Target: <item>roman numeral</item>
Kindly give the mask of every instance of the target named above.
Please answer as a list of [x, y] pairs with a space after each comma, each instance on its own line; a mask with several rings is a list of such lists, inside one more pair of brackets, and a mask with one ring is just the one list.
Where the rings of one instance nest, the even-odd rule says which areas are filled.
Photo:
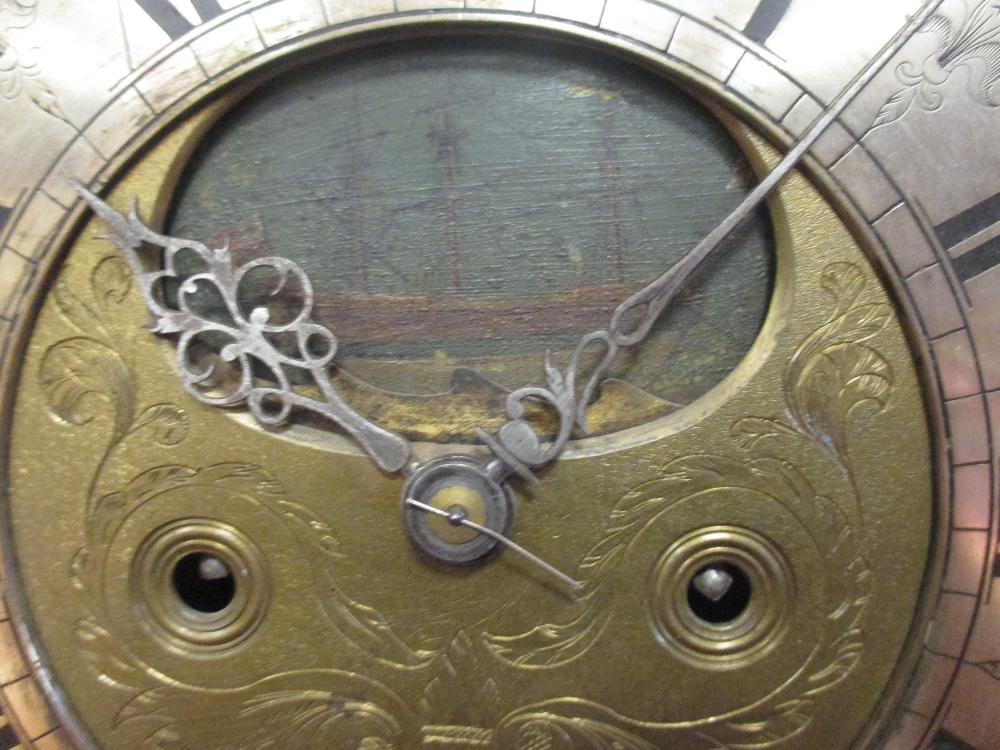
[[[1000, 225], [1000, 192], [965, 210], [933, 228], [943, 248], [951, 249], [982, 231]], [[1000, 264], [1000, 236], [985, 241], [951, 261], [956, 274], [964, 283]]]
[[774, 32], [779, 23], [791, 4], [791, 0], [761, 0], [750, 19], [742, 30], [743, 35], [763, 46]]
[[12, 750], [19, 746], [19, 740], [10, 724], [6, 724], [0, 728], [0, 750]]
[[[193, 30], [194, 25], [178, 12], [176, 8], [167, 0], [134, 0], [137, 4], [173, 41]], [[212, 20], [225, 12], [217, 0], [192, 0], [192, 4], [202, 23]]]
[[944, 729], [940, 729], [934, 736], [929, 744], [930, 750], [977, 750], [974, 746], [962, 740]]

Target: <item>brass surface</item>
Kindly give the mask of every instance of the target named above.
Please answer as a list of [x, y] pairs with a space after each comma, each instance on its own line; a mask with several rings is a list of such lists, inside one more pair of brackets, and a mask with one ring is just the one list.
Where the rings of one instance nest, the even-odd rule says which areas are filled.
[[[458, 511], [467, 519], [479, 525], [486, 525], [486, 511], [484, 498], [472, 489], [461, 485], [442, 488], [431, 498], [428, 505], [450, 513]], [[479, 534], [470, 528], [450, 523], [448, 519], [431, 514], [428, 519], [428, 524], [434, 533], [444, 541], [453, 544], [460, 544], [471, 541]]]
[[[131, 589], [129, 595], [136, 616], [153, 637], [160, 639], [165, 646], [194, 654], [191, 647], [214, 648], [231, 648], [252, 634], [267, 613], [271, 581], [267, 564], [254, 544], [236, 529], [221, 522], [202, 518], [182, 518], [149, 532], [135, 553], [130, 570]], [[232, 601], [217, 611], [200, 611], [183, 600], [174, 583], [174, 570], [186, 556], [207, 555], [222, 564], [235, 579], [235, 589]]]
[[[736, 668], [756, 660], [770, 648], [777, 647], [794, 617], [797, 595], [794, 578], [789, 564], [782, 553], [763, 536], [739, 527], [718, 526], [700, 529], [682, 538], [662, 555], [650, 580], [649, 600], [650, 616], [658, 631], [664, 646], [683, 658], [706, 668]], [[742, 571], [749, 581], [751, 597], [744, 611], [730, 621], [722, 623], [705, 622], [690, 607], [688, 592], [691, 581], [698, 572], [711, 565], [730, 565]]]
[[[553, 747], [586, 746], [708, 748], [733, 745], [848, 748], [875, 709], [906, 642], [927, 564], [933, 512], [929, 438], [914, 363], [891, 303], [850, 232], [808, 181], [794, 173], [771, 202], [778, 245], [778, 278], [768, 322], [747, 358], [720, 385], [686, 408], [638, 427], [577, 443], [520, 505], [513, 538], [586, 585], [572, 600], [535, 569], [508, 553], [476, 568], [451, 568], [425, 560], [405, 538], [399, 516], [400, 477], [383, 475], [343, 437], [303, 426], [274, 434], [185, 396], [174, 373], [173, 346], [142, 329], [148, 317], [125, 269], [93, 220], [81, 230], [42, 305], [25, 354], [13, 417], [9, 505], [25, 600], [46, 659], [69, 701], [101, 748], [257, 746], [267, 739], [279, 747]], [[683, 539], [703, 539], [721, 526], [733, 532], [708, 546], [714, 559], [745, 565], [757, 585], [746, 616], [714, 632], [722, 652], [705, 659], [682, 653], [653, 613], [689, 579], [663, 577], [663, 562]], [[249, 559], [233, 605], [207, 626], [175, 600], [162, 566], [188, 550], [212, 551], [234, 567]], [[203, 125], [196, 120], [180, 128], [138, 163], [109, 196], [120, 210], [136, 196], [146, 216], [162, 212], [179, 160]], [[754, 568], [745, 541], [760, 539], [774, 565]], [[774, 160], [769, 148], [748, 134], [757, 161]], [[417, 445], [418, 458], [441, 454], [441, 446]], [[686, 628], [697, 638], [710, 634], [688, 618]]]

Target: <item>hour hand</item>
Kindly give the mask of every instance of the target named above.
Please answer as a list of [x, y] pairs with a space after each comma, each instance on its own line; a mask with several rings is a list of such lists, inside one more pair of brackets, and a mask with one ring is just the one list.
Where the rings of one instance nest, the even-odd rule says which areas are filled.
[[[79, 184], [75, 188], [111, 230], [107, 238], [117, 247], [138, 281], [146, 305], [155, 318], [151, 329], [158, 334], [178, 336], [177, 370], [186, 391], [206, 404], [229, 407], [245, 404], [256, 419], [265, 426], [284, 424], [295, 407], [308, 409], [329, 419], [346, 431], [384, 471], [400, 471], [409, 461], [411, 450], [407, 440], [367, 420], [344, 402], [331, 383], [329, 369], [337, 350], [337, 339], [329, 329], [312, 321], [313, 297], [312, 285], [302, 268], [290, 260], [276, 257], [260, 258], [236, 267], [228, 248], [212, 249], [200, 243], [155, 233], [144, 224], [134, 207], [129, 217], [123, 216]], [[144, 243], [163, 248], [162, 265], [156, 270], [147, 270], [138, 253]], [[262, 301], [249, 302], [248, 292], [256, 278], [266, 277], [273, 285]], [[318, 390], [321, 398], [314, 398], [293, 389], [292, 382], [304, 374]], [[286, 305], [269, 307], [281, 290], [290, 290], [294, 308], [289, 312]], [[211, 295], [215, 301], [211, 313], [197, 303], [199, 293]], [[222, 378], [223, 365], [235, 374], [230, 378]]]

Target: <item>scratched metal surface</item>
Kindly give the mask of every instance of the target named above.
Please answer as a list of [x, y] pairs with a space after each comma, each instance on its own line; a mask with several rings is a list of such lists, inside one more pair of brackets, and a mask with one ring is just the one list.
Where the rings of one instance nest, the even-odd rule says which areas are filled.
[[[468, 366], [510, 388], [541, 377], [544, 351], [566, 352], [583, 333], [605, 326], [615, 304], [667, 268], [733, 208], [746, 191], [751, 172], [734, 140], [703, 107], [662, 79], [623, 61], [546, 42], [493, 39], [415, 41], [332, 59], [274, 81], [253, 92], [218, 125], [190, 165], [169, 229], [175, 235], [230, 243], [240, 258], [277, 254], [301, 263], [316, 286], [320, 317], [340, 337], [342, 366], [378, 387], [405, 392], [443, 392], [455, 367]], [[613, 374], [669, 402], [686, 403], [720, 381], [746, 354], [766, 314], [773, 268], [770, 221], [763, 214], [738, 233], [698, 277], [638, 356], [627, 357]]]

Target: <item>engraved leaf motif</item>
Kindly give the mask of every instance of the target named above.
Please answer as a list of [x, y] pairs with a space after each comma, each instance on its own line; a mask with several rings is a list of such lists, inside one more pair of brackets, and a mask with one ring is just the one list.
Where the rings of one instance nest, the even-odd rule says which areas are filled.
[[864, 277], [859, 268], [851, 263], [843, 262], [831, 263], [823, 270], [820, 280], [821, 286], [834, 297], [837, 303], [836, 311], [831, 318], [835, 319], [839, 317], [857, 302], [865, 286]]
[[92, 339], [75, 338], [63, 341], [50, 348], [43, 359], [40, 370], [41, 383], [48, 406], [52, 413], [65, 422], [76, 425], [88, 424], [97, 414], [96, 401], [108, 402], [114, 409], [114, 440], [120, 439], [128, 430], [135, 412], [135, 388], [127, 367], [119, 354], [108, 346]]
[[869, 604], [871, 574], [869, 565], [863, 556], [858, 538], [842, 510], [830, 499], [820, 497], [816, 501], [817, 515], [823, 514], [826, 525], [823, 529], [814, 530], [814, 537], [820, 541], [828, 570], [843, 571], [840, 575], [828, 576], [829, 586], [825, 608], [829, 624], [828, 631], [837, 635], [822, 642], [814, 657], [815, 668], [809, 675], [805, 696], [811, 696], [837, 683], [849, 674], [859, 660], [863, 647], [862, 620]]
[[892, 368], [878, 351], [864, 343], [885, 329], [891, 317], [888, 306], [880, 304], [865, 304], [860, 301], [865, 281], [856, 266], [837, 262], [825, 269], [821, 283], [836, 299], [836, 309], [830, 320], [806, 339], [790, 361], [785, 377], [785, 395], [796, 427], [833, 453], [843, 467], [848, 465], [847, 438], [848, 420], [853, 410], [862, 403], [871, 402], [884, 409], [893, 386]]
[[65, 281], [60, 280], [54, 287], [52, 295], [62, 317], [80, 332], [89, 335], [100, 334], [104, 339], [108, 338], [108, 332], [101, 317], [85, 302], [77, 295]]
[[29, 100], [43, 111], [69, 124], [56, 101], [55, 95], [49, 86], [37, 78], [41, 70], [41, 49], [33, 48], [21, 56], [4, 34], [11, 29], [24, 29], [31, 25], [36, 16], [37, 2], [21, 0], [6, 0], [0, 4], [0, 95], [8, 99], [14, 99], [27, 91]]
[[389, 619], [377, 609], [356, 601], [346, 594], [337, 581], [335, 569], [339, 557], [338, 542], [331, 527], [306, 508], [282, 501], [279, 505], [283, 520], [296, 536], [312, 566], [314, 579], [324, 610], [332, 624], [350, 640], [376, 657], [393, 665], [410, 666], [425, 664], [433, 657], [433, 652], [412, 648], [398, 636]]
[[106, 305], [110, 303], [118, 304], [125, 299], [132, 287], [132, 274], [126, 262], [116, 256], [108, 256], [99, 262], [93, 271], [91, 283], [96, 298]]
[[[74, 556], [71, 573], [74, 585], [86, 599], [88, 617], [78, 622], [77, 637], [96, 675], [106, 684], [130, 689], [134, 694], [116, 716], [114, 731], [125, 736], [125, 746], [161, 750], [313, 750], [322, 746], [360, 750], [386, 750], [401, 745], [412, 747], [418, 734], [412, 715], [393, 692], [365, 676], [332, 670], [302, 670], [279, 674], [256, 683], [229, 689], [206, 689], [178, 683], [143, 662], [115, 632], [116, 621], [107, 614], [101, 583], [110, 550], [120, 528], [135, 510], [163, 495], [184, 487], [220, 486], [249, 502], [262, 504], [295, 533], [315, 571], [325, 572], [327, 563], [338, 558], [336, 541], [329, 526], [312, 512], [289, 501], [280, 481], [258, 466], [226, 462], [197, 470], [179, 465], [160, 466], [138, 475], [125, 488], [101, 497], [87, 517], [87, 545]], [[158, 431], [177, 425], [175, 406], [159, 405], [146, 410], [136, 423]], [[500, 700], [496, 684], [484, 685], [484, 694]], [[407, 722], [404, 729], [396, 719], [397, 715]]]
[[541, 668], [565, 665], [585, 653], [601, 637], [611, 617], [611, 609], [596, 592], [586, 598], [586, 608], [580, 616], [565, 624], [546, 623], [535, 627], [525, 633], [513, 636], [502, 636], [484, 633], [483, 640], [490, 652], [503, 663], [516, 667]]
[[613, 570], [632, 541], [655, 517], [666, 510], [673, 504], [704, 486], [715, 486], [732, 477], [742, 466], [739, 462], [718, 455], [694, 455], [673, 461], [660, 470], [660, 476], [642, 484], [625, 495], [611, 511], [603, 538], [587, 552], [580, 565], [580, 575], [591, 581], [599, 580]]
[[500, 695], [496, 682], [491, 678], [484, 678], [482, 666], [475, 652], [475, 646], [465, 631], [459, 631], [442, 655], [437, 666], [438, 674], [426, 684], [421, 705], [424, 717], [428, 723], [486, 727], [494, 725], [498, 718]]
[[512, 741], [497, 746], [514, 747], [523, 750], [657, 750], [655, 746], [625, 729], [606, 722], [583, 717], [565, 716], [549, 712], [538, 712], [514, 716], [501, 730]]
[[975, 54], [970, 54], [970, 65], [986, 69], [977, 85], [974, 80], [970, 80], [969, 84], [972, 96], [987, 106], [992, 107], [1000, 106], [1000, 97], [997, 93], [997, 86], [1000, 79], [1000, 45], [994, 42], [981, 44], [973, 50]]
[[770, 700], [754, 711], [738, 714], [736, 718], [712, 724], [698, 732], [713, 748], [720, 750], [734, 748], [760, 748], [769, 747], [792, 738], [806, 728], [812, 720], [814, 701], [800, 698], [792, 698], [776, 705]]
[[792, 405], [793, 411], [800, 425], [819, 442], [828, 446], [840, 459], [843, 466], [848, 464], [847, 437], [847, 425], [849, 416], [854, 409], [867, 402], [872, 402], [880, 408], [885, 408], [892, 389], [893, 377], [890, 365], [880, 353], [864, 345], [847, 343], [831, 347], [815, 358], [801, 374], [794, 387], [795, 399]]
[[771, 447], [772, 443], [779, 443], [772, 448], [780, 451], [780, 440], [785, 439], [796, 439], [801, 437], [800, 433], [782, 421], [768, 418], [751, 418], [740, 419], [731, 429], [730, 433], [736, 442], [746, 450], [755, 450], [762, 451], [765, 446]]
[[[345, 690], [316, 688], [310, 689], [292, 688], [263, 691], [260, 683], [238, 689], [214, 691], [177, 686], [167, 686], [145, 691], [127, 703], [116, 718], [116, 730], [121, 731], [134, 724], [141, 725], [145, 738], [140, 745], [149, 750], [312, 750], [318, 748], [344, 748], [356, 750], [383, 750], [394, 747], [402, 730], [394, 715], [374, 701], [361, 696], [366, 686], [362, 677], [332, 673], [327, 681], [344, 683]], [[303, 677], [307, 673], [291, 673], [278, 679], [288, 680]], [[312, 678], [321, 685], [326, 674], [316, 673]], [[220, 704], [227, 707], [225, 711], [219, 711]]]
[[890, 97], [882, 107], [876, 117], [871, 128], [875, 128], [892, 123], [899, 119], [908, 111], [916, 96], [917, 91], [917, 87], [911, 86], [900, 91]]
[[258, 737], [243, 742], [237, 746], [241, 750], [262, 750], [273, 747], [280, 747], [289, 750], [308, 750], [319, 747], [359, 747], [368, 740], [368, 747], [372, 747], [371, 739], [379, 739], [388, 746], [390, 738], [399, 732], [400, 727], [393, 716], [373, 702], [333, 695], [328, 691], [310, 690], [306, 691], [286, 691], [271, 693], [246, 701], [238, 714], [240, 718], [251, 720], [260, 727]]
[[956, 30], [950, 19], [944, 16], [934, 15], [928, 19], [926, 23], [921, 27], [921, 31], [935, 34], [939, 37], [938, 51], [944, 51], [955, 42]]
[[99, 546], [105, 545], [110, 541], [120, 525], [129, 513], [162, 493], [185, 484], [197, 475], [196, 471], [187, 467], [175, 465], [165, 465], [148, 470], [133, 479], [124, 490], [111, 493], [100, 498], [88, 518], [88, 540]]
[[94, 617], [88, 617], [77, 621], [76, 636], [83, 656], [103, 683], [131, 690], [140, 689], [145, 681], [143, 673], [135, 664], [133, 658], [123, 646], [121, 640], [100, 625]]
[[[997, 86], [1000, 81], [1000, 11], [994, 0], [983, 0], [971, 9], [965, 7], [965, 17], [957, 28], [949, 19], [942, 16], [933, 16], [921, 27], [921, 31], [935, 35], [938, 41], [937, 48], [920, 61], [908, 60], [896, 67], [896, 78], [910, 91], [893, 95], [880, 112], [879, 119], [899, 104], [899, 96], [910, 94], [910, 100], [916, 100], [923, 109], [930, 111], [938, 110], [944, 102], [943, 90], [955, 71], [963, 67], [968, 67], [967, 83], [972, 100], [991, 109], [1000, 106]], [[893, 121], [876, 119], [875, 126]]]
[[172, 404], [156, 404], [146, 409], [138, 418], [132, 429], [132, 433], [142, 429], [152, 430], [155, 441], [165, 447], [175, 446], [184, 440], [189, 431], [190, 421], [186, 412]]
[[36, 106], [44, 112], [64, 122], [68, 122], [57, 101], [56, 96], [52, 89], [45, 82], [33, 77], [28, 77], [25, 82], [24, 85], [30, 99]]
[[806, 508], [808, 527], [822, 554], [828, 571], [826, 596], [823, 606], [827, 621], [823, 637], [804, 669], [780, 690], [763, 703], [705, 728], [700, 732], [721, 748], [761, 747], [789, 739], [806, 727], [811, 721], [816, 695], [843, 680], [857, 664], [864, 646], [862, 622], [869, 600], [870, 569], [859, 550], [858, 542], [845, 515], [830, 499], [819, 496]]

